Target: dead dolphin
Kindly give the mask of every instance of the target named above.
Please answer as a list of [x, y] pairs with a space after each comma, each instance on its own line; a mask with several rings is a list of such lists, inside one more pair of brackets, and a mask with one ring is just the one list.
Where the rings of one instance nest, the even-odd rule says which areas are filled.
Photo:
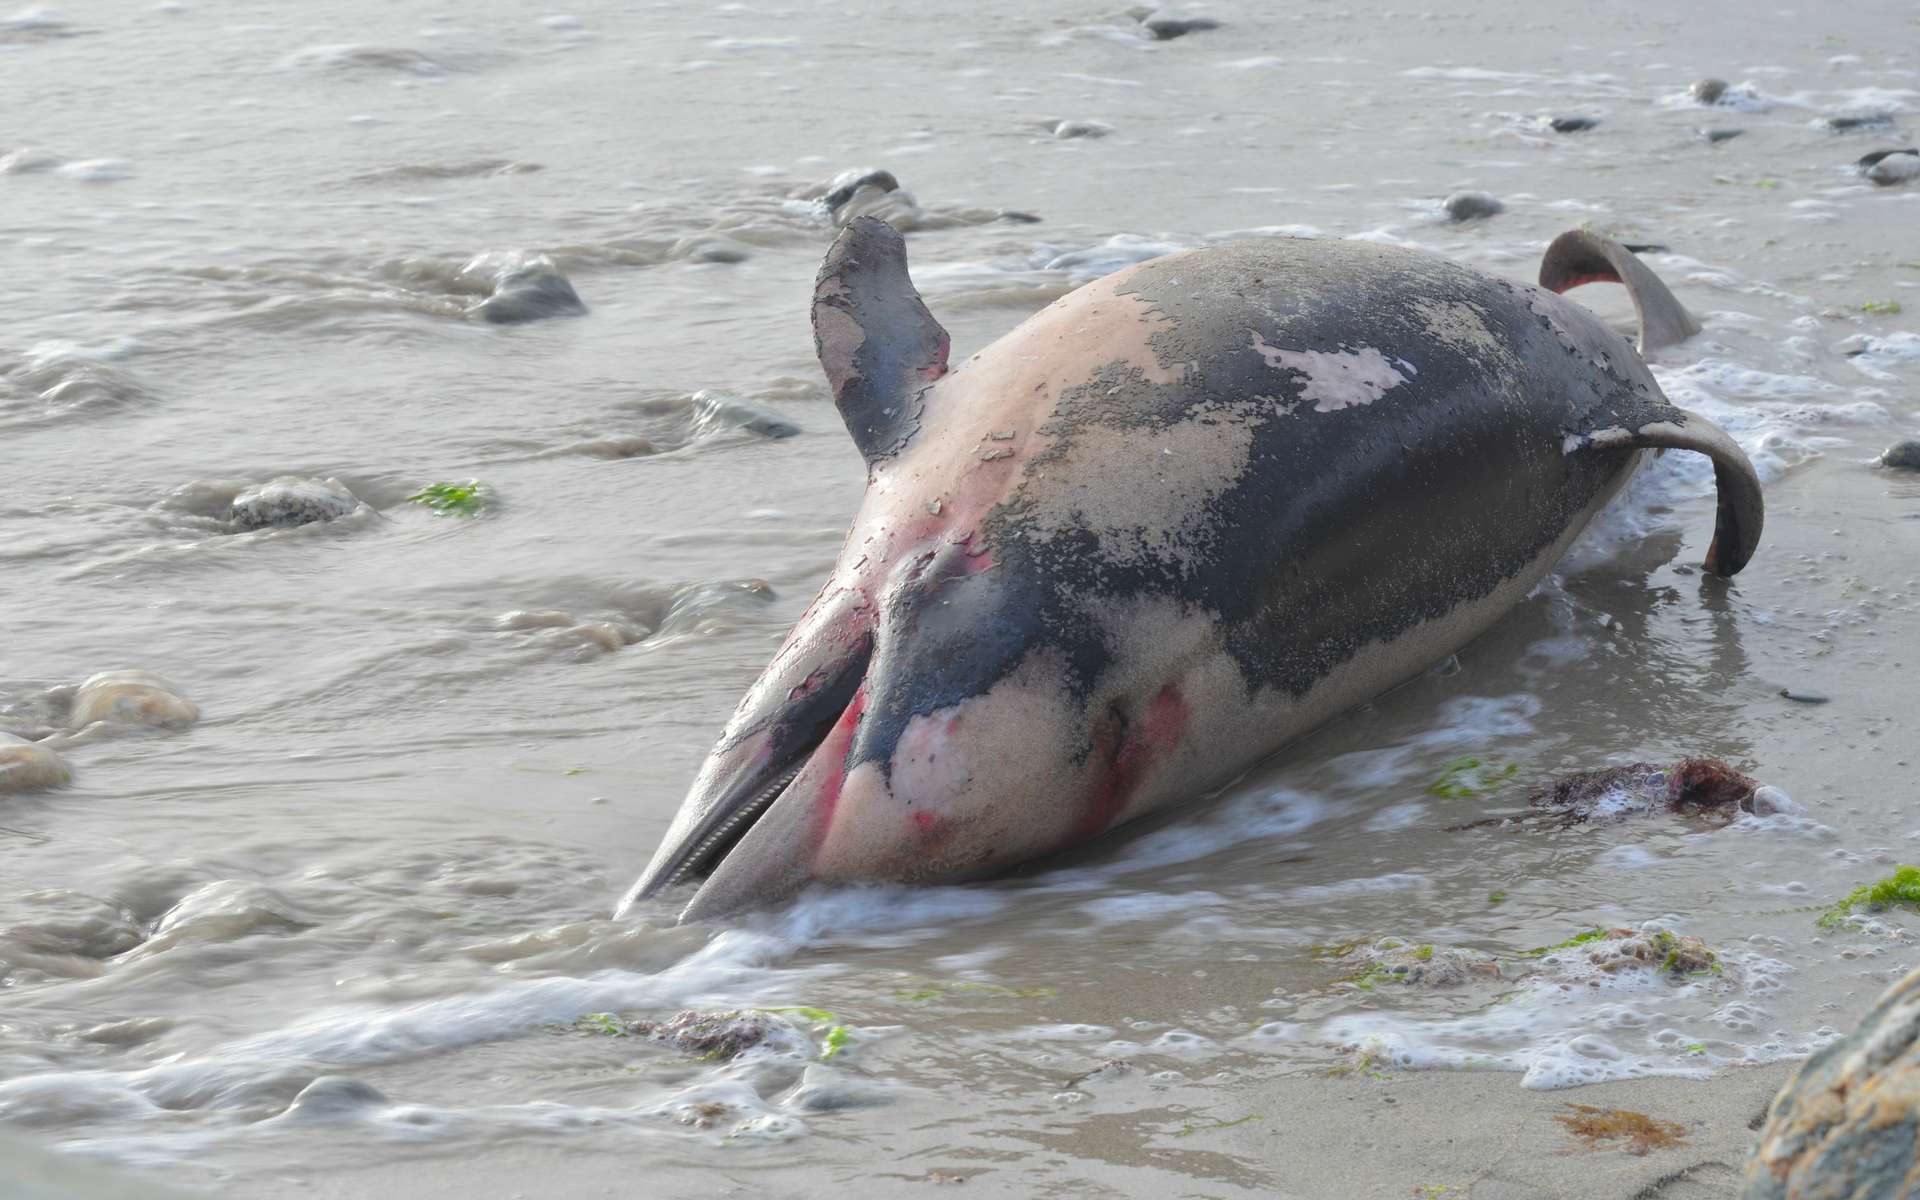
[[819, 356], [847, 427], [868, 464], [869, 487], [834, 573], [733, 716], [626, 906], [705, 875], [682, 920], [775, 901], [812, 880], [963, 881], [1047, 854], [1224, 784], [1293, 738], [1431, 666], [1482, 632], [1531, 589], [1652, 448], [1688, 448], [1714, 459], [1720, 503], [1707, 569], [1732, 576], [1752, 555], [1763, 524], [1760, 484], [1740, 448], [1714, 424], [1668, 404], [1639, 354], [1598, 318], [1555, 292], [1597, 278], [1627, 283], [1651, 347], [1697, 328], [1663, 285], [1624, 249], [1594, 234], [1563, 234], [1542, 260], [1544, 289], [1490, 276], [1437, 256], [1357, 241], [1275, 239], [1229, 242], [1149, 260], [1081, 287], [961, 364], [949, 366], [949, 339], [911, 286], [902, 237], [879, 220], [861, 219], [836, 240], [817, 279], [812, 317]]

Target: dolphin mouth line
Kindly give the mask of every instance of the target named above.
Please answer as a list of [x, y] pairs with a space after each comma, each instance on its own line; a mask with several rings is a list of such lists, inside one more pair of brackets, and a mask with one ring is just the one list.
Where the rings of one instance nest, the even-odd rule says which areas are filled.
[[758, 818], [766, 812], [804, 768], [817, 746], [808, 746], [791, 765], [751, 799], [737, 808], [717, 826], [697, 841], [674, 870], [668, 874], [658, 887], [662, 891], [686, 882], [696, 875], [709, 875], [747, 833]]

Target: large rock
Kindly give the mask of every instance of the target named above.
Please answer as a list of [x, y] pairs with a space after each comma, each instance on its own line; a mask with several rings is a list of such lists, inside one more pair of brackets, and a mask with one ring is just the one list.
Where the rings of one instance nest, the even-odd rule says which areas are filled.
[[1775, 1097], [1749, 1165], [1742, 1200], [1893, 1200], [1920, 1194], [1920, 1037], [1920, 970], [1915, 970], [1883, 994], [1853, 1033], [1813, 1055]]
[[186, 728], [198, 720], [200, 714], [196, 705], [178, 694], [168, 682], [156, 676], [141, 671], [110, 671], [94, 675], [81, 684], [74, 696], [68, 719], [68, 727], [77, 731], [99, 723], [143, 726], [168, 729]]
[[70, 773], [62, 760], [52, 749], [5, 732], [0, 732], [0, 794], [52, 787], [67, 782]]

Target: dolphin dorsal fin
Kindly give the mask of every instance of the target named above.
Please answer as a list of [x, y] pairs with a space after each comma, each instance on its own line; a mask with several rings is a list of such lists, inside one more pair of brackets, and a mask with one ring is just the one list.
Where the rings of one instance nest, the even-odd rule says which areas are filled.
[[1584, 230], [1571, 230], [1558, 236], [1545, 251], [1539, 270], [1539, 285], [1559, 294], [1589, 282], [1614, 282], [1626, 285], [1640, 321], [1638, 348], [1643, 354], [1678, 343], [1701, 332], [1702, 326], [1677, 300], [1655, 273], [1633, 253], [1613, 239]]
[[855, 442], [871, 466], [899, 450], [918, 426], [920, 393], [946, 372], [950, 339], [919, 297], [909, 277], [904, 239], [891, 226], [875, 218], [861, 217], [848, 224], [829, 250], [815, 283], [812, 317], [817, 352], [837, 406]]

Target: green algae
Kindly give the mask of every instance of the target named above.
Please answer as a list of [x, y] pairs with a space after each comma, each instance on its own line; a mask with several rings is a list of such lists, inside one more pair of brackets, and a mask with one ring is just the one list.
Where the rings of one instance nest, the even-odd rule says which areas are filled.
[[1607, 938], [1610, 934], [1609, 930], [1599, 927], [1594, 927], [1553, 945], [1522, 950], [1516, 953], [1526, 957], [1539, 957], [1562, 950]]
[[851, 1036], [847, 1026], [836, 1024], [829, 1029], [824, 1037], [821, 1057], [822, 1061], [830, 1060], [849, 1043]]
[[1508, 898], [1508, 892], [1504, 890], [1497, 890], [1489, 894], [1488, 899], [1489, 906], [1503, 904]]
[[1512, 762], [1500, 762], [1465, 756], [1453, 760], [1444, 765], [1440, 774], [1426, 789], [1429, 794], [1450, 799], [1459, 799], [1488, 794], [1494, 791], [1517, 774], [1519, 764]]
[[1890, 299], [1884, 300], [1870, 300], [1862, 302], [1858, 307], [1860, 312], [1876, 315], [1896, 315], [1902, 312], [1902, 306], [1899, 301]]
[[1832, 929], [1843, 923], [1856, 907], [1864, 906], [1871, 911], [1884, 911], [1896, 907], [1920, 909], [1920, 867], [1902, 864], [1897, 866], [1891, 875], [1876, 882], [1858, 887], [1826, 910], [1816, 921], [1818, 927]]
[[1198, 1132], [1230, 1128], [1258, 1120], [1263, 1119], [1264, 1114], [1252, 1114], [1233, 1120], [1208, 1123], [1187, 1123], [1180, 1129], [1172, 1133], [1172, 1137], [1186, 1137]]
[[407, 501], [427, 507], [438, 515], [469, 517], [476, 515], [490, 503], [491, 489], [477, 480], [468, 480], [465, 484], [445, 482], [429, 484], [407, 497]]
[[603, 1036], [622, 1037], [629, 1036], [629, 1030], [626, 1024], [620, 1021], [614, 1014], [601, 1012], [582, 1015], [575, 1020], [572, 1027], [578, 1031], [598, 1034]]

